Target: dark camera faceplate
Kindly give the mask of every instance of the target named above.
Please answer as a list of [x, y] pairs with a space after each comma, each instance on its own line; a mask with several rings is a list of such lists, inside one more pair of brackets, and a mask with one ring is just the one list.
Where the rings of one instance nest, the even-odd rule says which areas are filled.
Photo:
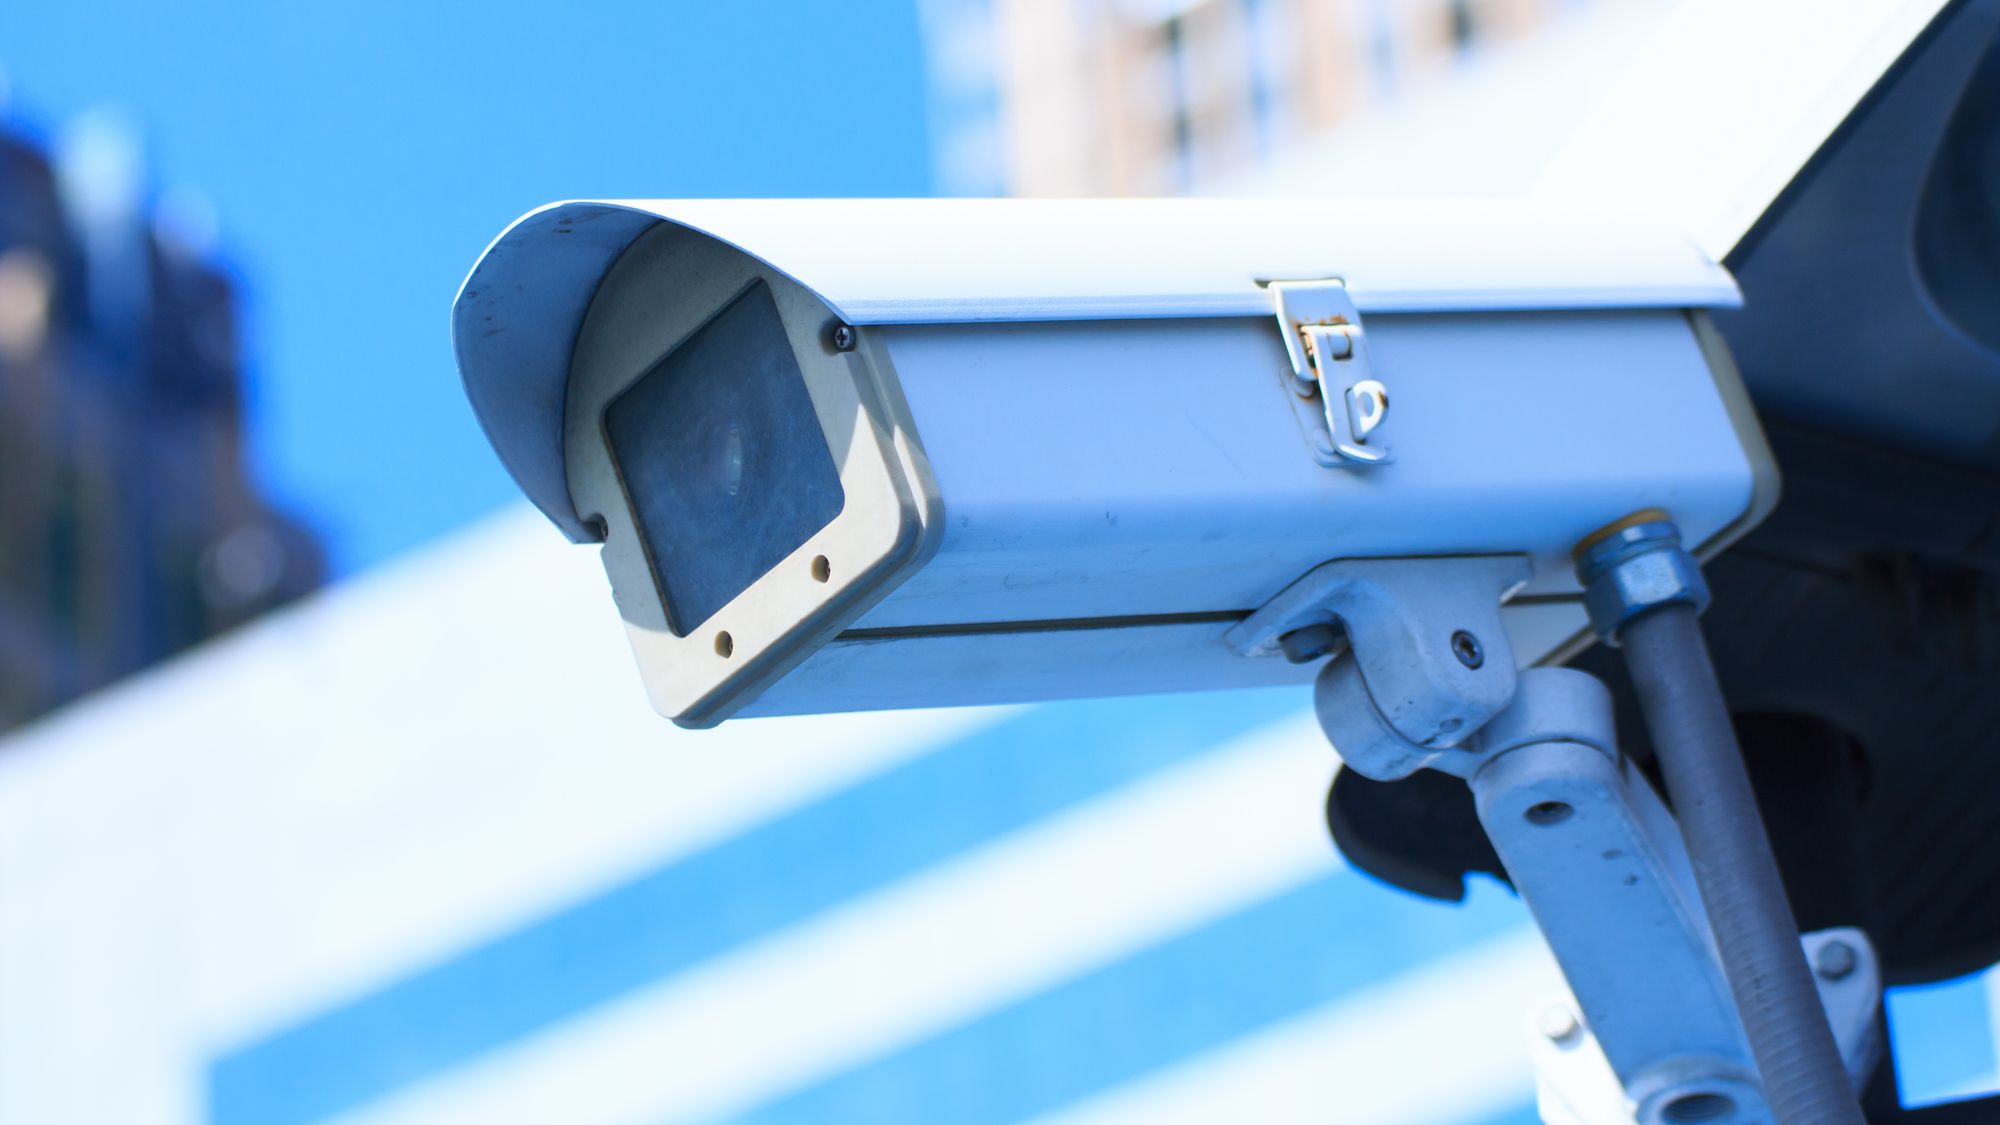
[[770, 288], [761, 279], [747, 288], [609, 403], [603, 414], [604, 432], [674, 634], [686, 637], [834, 520], [845, 505], [841, 479]]

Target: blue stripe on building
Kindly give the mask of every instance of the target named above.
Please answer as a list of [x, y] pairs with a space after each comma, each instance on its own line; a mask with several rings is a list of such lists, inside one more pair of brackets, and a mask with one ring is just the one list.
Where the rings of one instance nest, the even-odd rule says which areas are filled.
[[1477, 1125], [1543, 1125], [1543, 1120], [1533, 1102], [1529, 1102], [1482, 1121]]
[[364, 1104], [693, 966], [1043, 818], [1086, 802], [1306, 707], [1304, 691], [1281, 690], [1103, 700], [1032, 709], [554, 914], [223, 1055], [208, 1071], [209, 1114], [215, 1125], [300, 1125]]
[[[1508, 891], [1481, 881], [1460, 908], [1422, 901], [1345, 870], [1311, 883], [746, 1113], [739, 1120], [769, 1125], [842, 1125], [880, 1122], [949, 1121], [956, 1125], [995, 1125], [1031, 1118], [1191, 1058], [1203, 1052], [1528, 923], [1525, 911]], [[1338, 1104], [1321, 1107], [1325, 1121], [1341, 1120]]]

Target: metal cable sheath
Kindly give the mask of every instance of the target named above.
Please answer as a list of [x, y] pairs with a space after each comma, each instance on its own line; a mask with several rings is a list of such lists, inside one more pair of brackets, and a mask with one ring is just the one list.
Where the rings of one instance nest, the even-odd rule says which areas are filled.
[[1779, 1125], [1865, 1125], [1799, 941], [1799, 935], [1693, 605], [1675, 603], [1652, 608], [1627, 622], [1618, 633], [1728, 979], [1763, 1083], [1767, 1102]]

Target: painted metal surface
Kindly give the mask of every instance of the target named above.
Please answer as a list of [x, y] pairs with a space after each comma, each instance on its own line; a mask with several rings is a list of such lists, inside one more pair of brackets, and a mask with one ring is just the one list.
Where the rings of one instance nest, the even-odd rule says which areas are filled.
[[[1138, 199], [1066, 200], [853, 199], [849, 200], [618, 200], [557, 202], [525, 215], [497, 239], [467, 284], [507, 283], [589, 227], [585, 241], [602, 246], [661, 220], [705, 233], [804, 281], [852, 324], [1269, 315], [1261, 281], [1345, 277], [1363, 312], [1626, 307], [1713, 307], [1737, 304], [1734, 283], [1674, 226], [1632, 211], [1508, 200], [1463, 201]], [[482, 278], [489, 260], [501, 270]]]
[[[1277, 654], [1252, 659], [1231, 654], [1225, 640], [1229, 619], [1078, 628], [1032, 627], [989, 633], [969, 632], [903, 635], [890, 639], [861, 636], [833, 641], [745, 709], [744, 716], [804, 714], [906, 707], [919, 696], [935, 707], [1016, 702], [1027, 692], [1047, 701], [1170, 692], [1217, 692], [1246, 688], [1311, 684], [1324, 661], [1293, 664]], [[1581, 606], [1562, 600], [1512, 603], [1500, 616], [1514, 652], [1555, 652], [1588, 626]]]
[[[829, 646], [751, 704], [746, 715], [969, 701], [998, 702], [1309, 680], [1311, 669], [1234, 655], [1222, 638], [1234, 619], [1262, 605], [1327, 559], [1527, 551], [1533, 564], [1527, 594], [1556, 599], [1519, 602], [1502, 611], [1523, 664], [1547, 658], [1585, 627], [1567, 551], [1588, 532], [1640, 507], [1667, 504], [1698, 543], [1718, 540], [1758, 504], [1761, 446], [1740, 431], [1686, 317], [1651, 311], [1496, 317], [1369, 317], [1378, 366], [1397, 387], [1397, 415], [1381, 431], [1397, 444], [1398, 460], [1357, 473], [1322, 468], [1311, 457], [1275, 373], [1286, 370], [1282, 347], [1267, 318], [1186, 321], [1167, 327], [1007, 324], [973, 347], [940, 326], [882, 328], [945, 499], [945, 536], [934, 558], [858, 621], [854, 636]], [[1151, 373], [1146, 394], [1094, 373], [1124, 363]], [[1093, 621], [1117, 630], [1110, 637], [1032, 624]], [[993, 440], [994, 433], [1035, 433], [1032, 450]], [[1613, 423], [1636, 415], [1650, 424], [1621, 429]], [[1240, 361], [1262, 350], [1270, 365]]]
[[1463, 775], [1473, 767], [1461, 746], [1515, 697], [1518, 671], [1511, 640], [1502, 622], [1501, 603], [1528, 579], [1528, 563], [1518, 555], [1412, 559], [1354, 559], [1327, 563], [1311, 571], [1226, 636], [1232, 650], [1243, 654], [1306, 623], [1337, 622], [1351, 655], [1324, 668], [1315, 687], [1315, 708], [1330, 742], [1354, 770], [1378, 781], [1397, 780], [1425, 767]]
[[563, 411], [570, 355], [599, 279], [624, 250], [657, 222], [673, 221], [732, 245], [801, 281], [851, 324], [890, 324], [1270, 316], [1273, 306], [1259, 279], [1345, 277], [1362, 312], [1648, 307], [1712, 309], [1737, 302], [1732, 279], [1669, 225], [1583, 208], [1516, 202], [1125, 200], [1109, 201], [935, 200], [691, 201], [563, 202], [529, 213], [500, 235], [474, 266], [453, 305], [453, 343], [468, 395], [499, 456], [526, 493], [576, 541], [591, 538], [569, 504], [563, 481]]
[[[943, 508], [928, 561], [872, 594], [874, 605], [739, 673], [699, 651], [693, 669], [648, 657], [661, 623], [627, 605], [635, 650], [656, 699], [681, 699], [685, 680], [724, 671], [728, 709], [699, 715], [663, 705], [676, 721], [707, 724], [749, 702], [748, 714], [933, 705], [949, 700], [1022, 701], [1290, 680], [1287, 670], [1237, 669], [1220, 630], [1326, 560], [1520, 552], [1531, 562], [1527, 596], [1577, 597], [1566, 553], [1582, 535], [1639, 507], [1667, 507], [1699, 543], [1718, 545], [1768, 504], [1771, 471], [1725, 355], [1709, 341], [1699, 309], [1734, 299], [1730, 279], [1669, 229], [1512, 203], [1328, 205], [1161, 201], [800, 201], [579, 204], [536, 213], [494, 244], [456, 305], [461, 368], [480, 414], [529, 419], [524, 429], [488, 428], [526, 492], [576, 540], [603, 536], [583, 520], [620, 502], [588, 455], [602, 438], [574, 390], [602, 344], [589, 328], [569, 359], [585, 290], [606, 285], [589, 314], [639, 301], [621, 279], [644, 247], [671, 248], [647, 297], [669, 322], [697, 323], [734, 291], [717, 276], [759, 269], [854, 330], [907, 408]], [[1367, 379], [1395, 408], [1369, 413], [1369, 448], [1397, 451], [1360, 472], [1327, 469], [1317, 425], [1302, 425], [1274, 291], [1259, 280], [1338, 276], [1367, 328]], [[652, 586], [630, 566], [632, 536], [610, 535], [605, 558], [623, 599], [638, 606]], [[636, 377], [670, 341], [655, 332], [638, 354], [596, 380]], [[892, 647], [920, 640], [880, 684], [858, 678]], [[1038, 661], [995, 635], [1050, 634]], [[822, 329], [808, 308], [791, 330], [809, 352]], [[1568, 639], [1521, 650], [1523, 663], [1546, 659]], [[1074, 658], [1127, 647], [1117, 666]], [[1105, 644], [1076, 634], [1089, 627], [1122, 630]], [[789, 606], [760, 637], [805, 618]], [[853, 553], [826, 551], [839, 570]], [[835, 644], [840, 661], [811, 659]]]
[[1670, 311], [1482, 316], [1369, 317], [1376, 368], [1396, 389], [1395, 413], [1379, 432], [1397, 447], [1397, 460], [1357, 473], [1325, 469], [1314, 460], [1275, 375], [1288, 367], [1270, 317], [1133, 325], [1005, 325], [979, 331], [911, 325], [881, 329], [945, 503], [944, 539], [934, 559], [861, 620], [861, 628], [1253, 610], [1315, 565], [1335, 558], [1526, 552], [1536, 568], [1526, 592], [1578, 594], [1567, 552], [1588, 533], [1641, 507], [1668, 507], [1696, 543], [1705, 543], [1751, 507], [1756, 467], [1686, 318]]
[[1587, 674], [1567, 669], [1537, 669], [1522, 676], [1522, 695], [1478, 740], [1491, 758], [1469, 777], [1481, 822], [1557, 957], [1591, 1034], [1647, 1125], [1677, 1120], [1665, 1107], [1694, 1096], [1717, 1098], [1716, 1120], [1747, 1123], [1768, 1120], [1750, 1052], [1716, 954], [1676, 823], [1644, 778], [1618, 757], [1609, 691]]

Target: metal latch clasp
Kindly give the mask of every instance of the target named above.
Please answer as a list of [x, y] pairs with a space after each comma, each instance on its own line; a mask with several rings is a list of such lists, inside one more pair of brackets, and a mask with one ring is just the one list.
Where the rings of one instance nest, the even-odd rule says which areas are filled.
[[1385, 420], [1389, 400], [1386, 387], [1375, 375], [1369, 355], [1367, 334], [1351, 296], [1340, 279], [1302, 281], [1273, 281], [1268, 284], [1274, 295], [1276, 314], [1291, 366], [1287, 379], [1300, 419], [1314, 439], [1315, 460], [1328, 467], [1381, 464], [1392, 457], [1386, 444], [1369, 437]]

